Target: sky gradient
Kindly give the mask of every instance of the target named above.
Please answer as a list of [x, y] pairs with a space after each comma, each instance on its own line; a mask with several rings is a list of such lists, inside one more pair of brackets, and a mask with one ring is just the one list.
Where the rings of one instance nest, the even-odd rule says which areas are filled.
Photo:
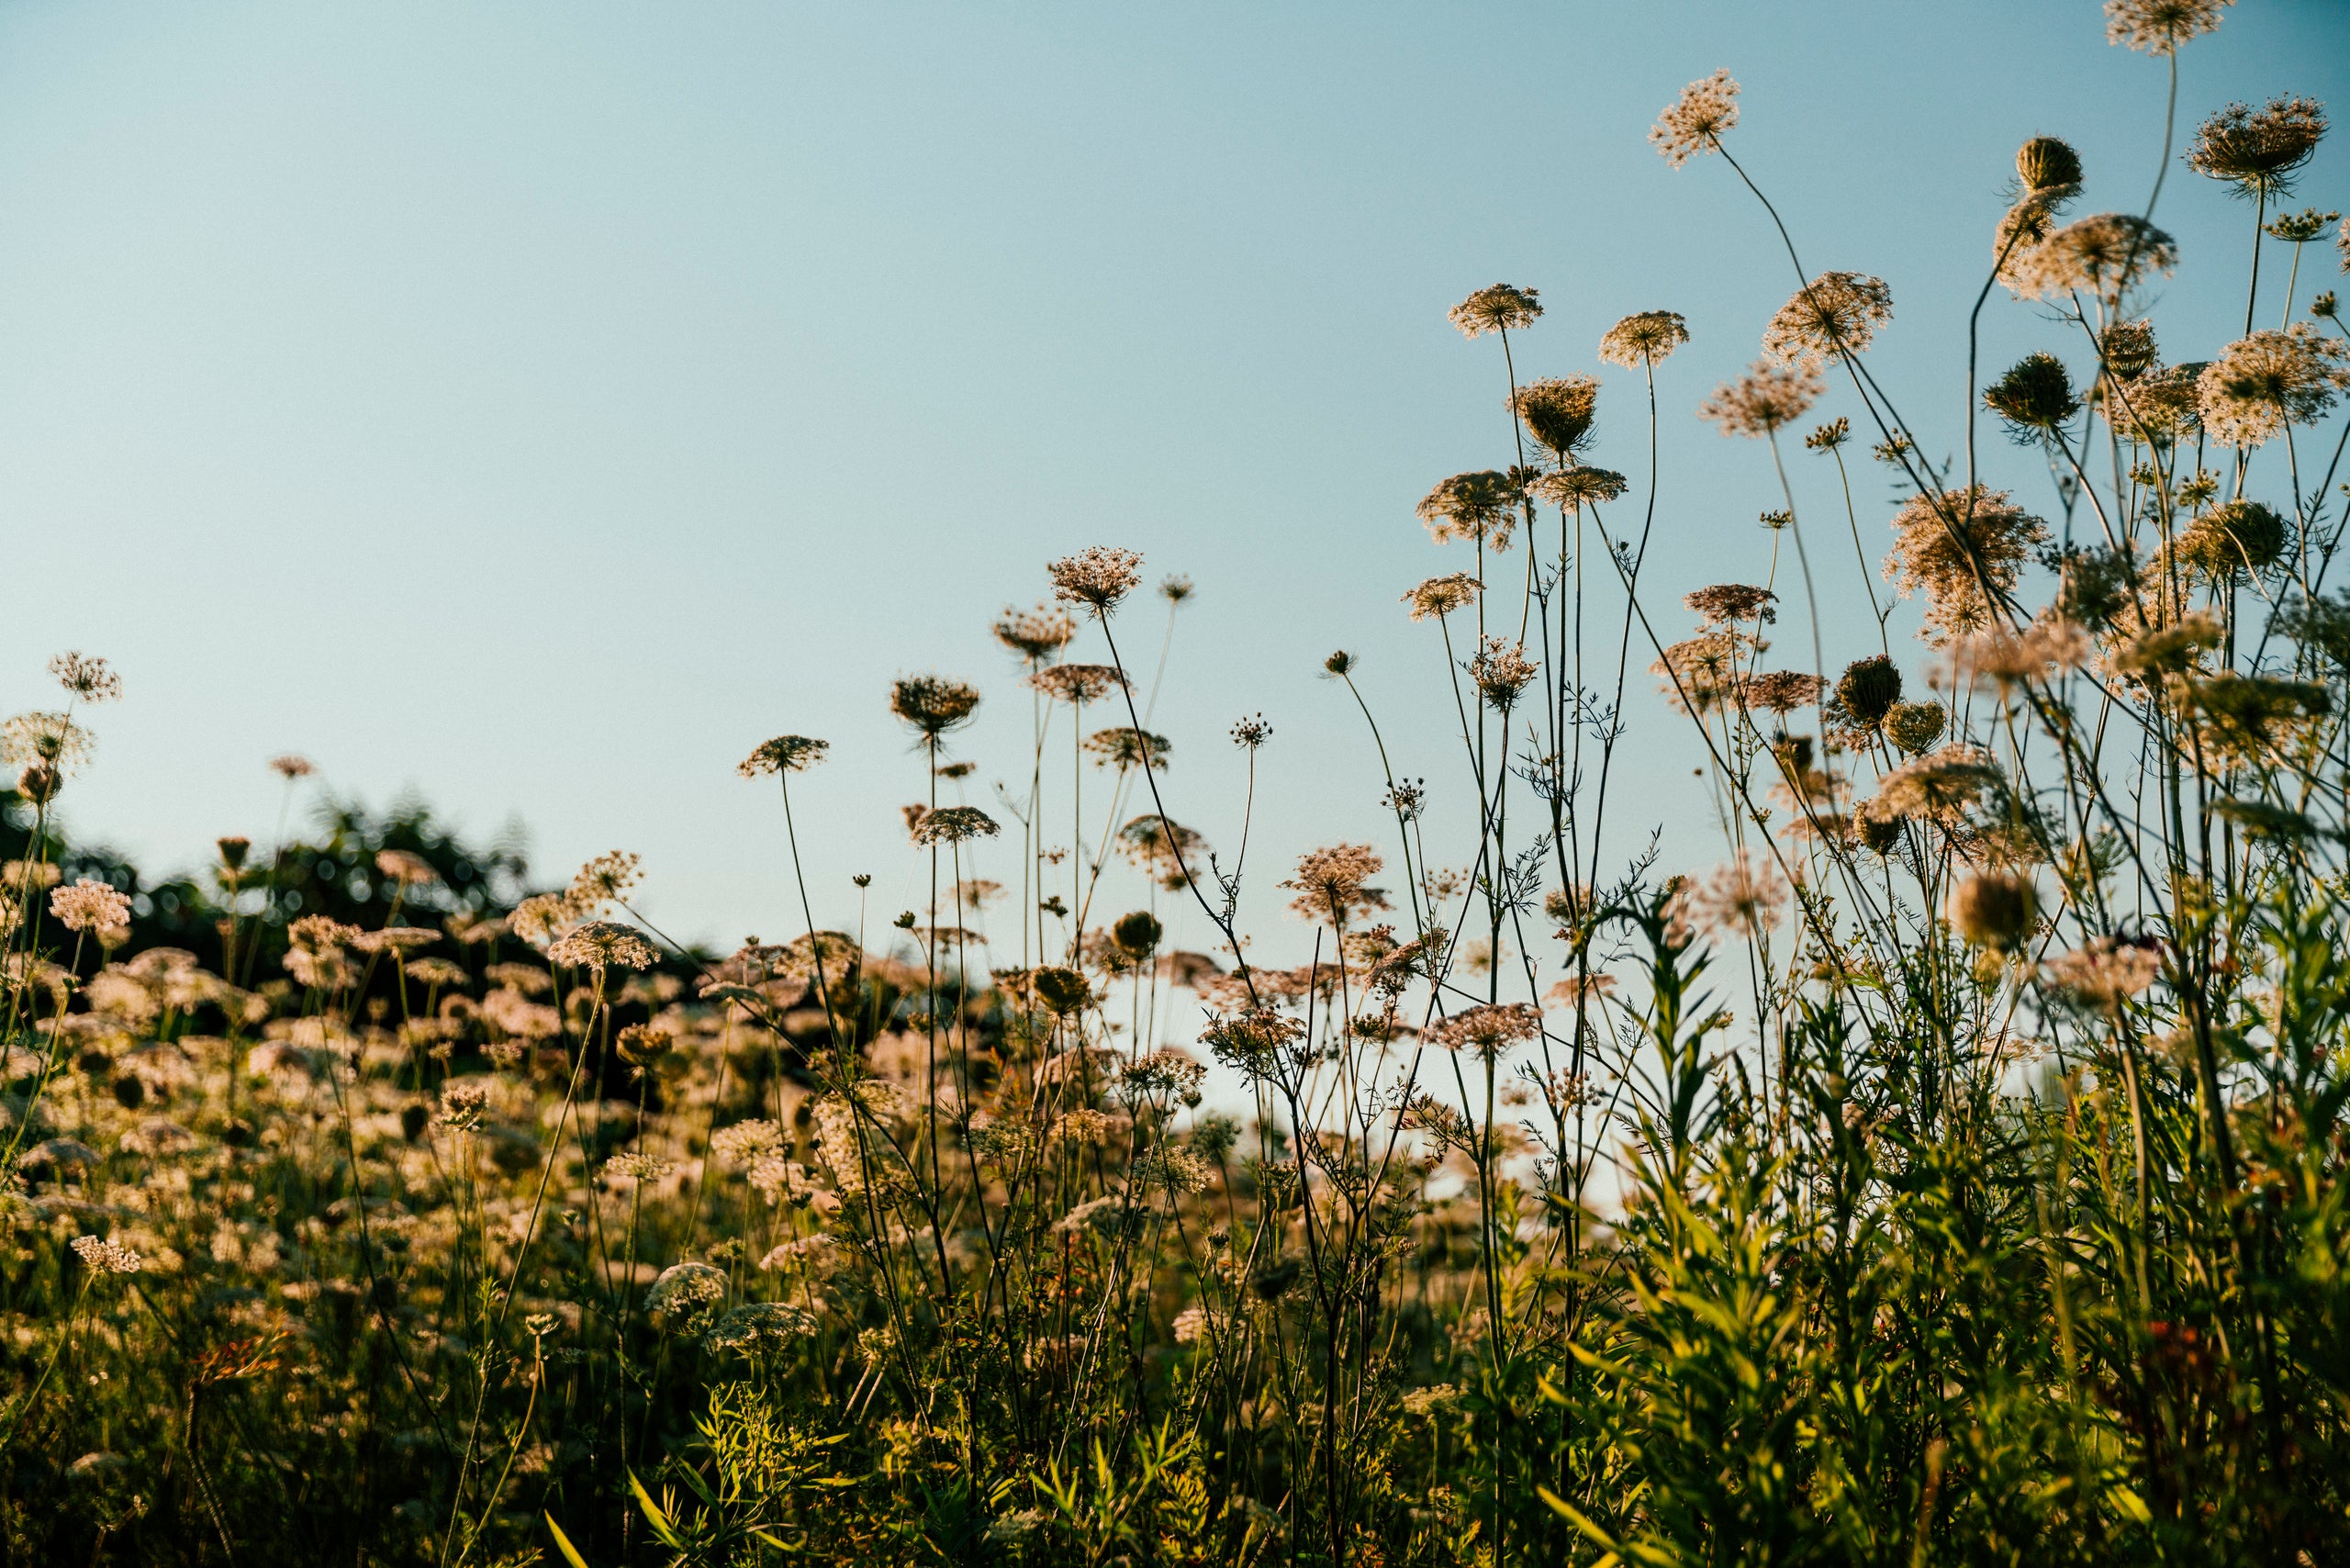
[[[1398, 765], [1463, 820], [1440, 648], [1397, 596], [1466, 559], [1430, 543], [1411, 509], [1438, 478], [1508, 459], [1499, 351], [1450, 330], [1445, 308], [1495, 280], [1539, 287], [1550, 313], [1518, 343], [1521, 374], [1604, 373], [1599, 462], [1648, 480], [1637, 378], [1595, 364], [1598, 334], [1630, 310], [1681, 310], [1695, 340], [1660, 373], [1663, 470], [1647, 604], [1676, 633], [1688, 588], [1768, 569], [1760, 510], [1781, 504], [1766, 451], [1696, 423], [1696, 402], [1743, 364], [1796, 280], [1763, 214], [1718, 159], [1669, 169], [1644, 133], [1684, 83], [1727, 65], [1745, 87], [1733, 147], [1783, 211], [1808, 265], [1882, 274], [1897, 309], [1871, 364], [1917, 424], [1958, 442], [1965, 324], [2019, 141], [2053, 132], [2082, 150], [2089, 210], [2142, 210], [2157, 167], [2163, 65], [2105, 44], [2096, 0], [1515, 6], [299, 5], [10, 4], [0, 13], [0, 495], [16, 592], [0, 640], [0, 702], [51, 707], [42, 661], [69, 646], [113, 658], [129, 697], [95, 717], [99, 756], [62, 801], [69, 830], [165, 869], [196, 864], [216, 834], [269, 834], [279, 798], [263, 759], [294, 749], [373, 804], [416, 790], [477, 834], [518, 820], [548, 877], [615, 846], [645, 855], [648, 909], [672, 931], [721, 943], [796, 931], [774, 794], [732, 772], [754, 744], [783, 731], [829, 738], [834, 757], [794, 792], [820, 920], [854, 914], [851, 872], [872, 871], [877, 922], [915, 899], [899, 805], [923, 793], [922, 768], [883, 703], [892, 676], [934, 667], [984, 687], [968, 800], [1024, 773], [1029, 707], [987, 622], [1045, 592], [1044, 562], [1089, 543], [1124, 544], [1194, 580], [1153, 725], [1174, 739], [1168, 809], [1223, 846], [1237, 833], [1241, 770], [1225, 731], [1244, 713], [1268, 716], [1246, 919], [1270, 949], [1301, 937], [1273, 915], [1272, 868], [1311, 844], [1383, 836], [1377, 758], [1352, 703], [1317, 671], [1333, 647], [1352, 649]], [[2181, 134], [2223, 101], [2294, 91], [2350, 106], [2350, 9], [2332, 0], [2247, 0], [2181, 56]], [[2176, 164], [2156, 216], [2186, 254], [2156, 312], [2169, 358], [2205, 358], [2240, 330], [2248, 214]], [[1636, 678], [1626, 794], [1683, 866], [1714, 859], [1686, 737]], [[1833, 473], [1796, 446], [1794, 478], [1820, 577], [1830, 670], [1873, 644]], [[2042, 346], [2082, 358], [2036, 310], [1998, 294], [1985, 315], [1986, 369]], [[1890, 491], [1863, 457], [1853, 472], [1867, 550], [1883, 552]], [[2300, 200], [2350, 207], [2339, 133], [2305, 176]], [[2050, 507], [2044, 466], [1988, 437], [1996, 479]], [[1154, 600], [1120, 622], [1130, 658], [1155, 659], [1164, 620]]]

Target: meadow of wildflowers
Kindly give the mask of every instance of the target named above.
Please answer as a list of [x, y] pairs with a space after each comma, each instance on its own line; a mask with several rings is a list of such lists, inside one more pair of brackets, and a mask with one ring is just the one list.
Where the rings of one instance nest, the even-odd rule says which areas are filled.
[[[1325, 669], [1382, 756], [1403, 732], [1458, 745], [1450, 777], [1326, 779], [1385, 808], [1380, 842], [1292, 846], [1207, 841], [1152, 711], [1187, 581], [1107, 543], [1051, 563], [991, 624], [1001, 679], [874, 675], [914, 760], [836, 758], [821, 737], [744, 735], [744, 787], [772, 790], [796, 927], [722, 953], [676, 941], [639, 907], [646, 867], [617, 849], [549, 888], [509, 846], [470, 846], [418, 807], [370, 814], [279, 756], [288, 812], [268, 843], [226, 836], [204, 874], [150, 885], [62, 817], [122, 681], [103, 658], [60, 655], [53, 706], [6, 721], [0, 1193], [0, 1541], [10, 1562], [556, 1563], [2339, 1563], [2350, 1562], [2350, 973], [2342, 961], [2350, 819], [2350, 591], [2328, 580], [2344, 538], [2350, 346], [2329, 281], [2350, 265], [2350, 224], [2292, 198], [2329, 125], [2322, 105], [2288, 94], [2195, 118], [2177, 105], [2177, 59], [2232, 0], [2109, 0], [2109, 38], [2166, 67], [2172, 113], [2149, 196], [2046, 135], [2019, 150], [2009, 211], [1983, 246], [1981, 293], [1903, 309], [2030, 312], [2043, 342], [2011, 366], [1953, 363], [1936, 418], [1900, 406], [1871, 366], [1897, 301], [1882, 278], [1812, 268], [1736, 144], [1740, 90], [1727, 70], [1689, 85], [1651, 133], [1681, 176], [1740, 182], [1784, 247], [1788, 290], [1747, 374], [1709, 392], [1675, 382], [1684, 316], [1644, 308], [1606, 331], [1586, 370], [1537, 376], [1539, 289], [1494, 284], [1452, 307], [1464, 351], [1494, 358], [1493, 464], [1437, 481], [1416, 508], [1446, 569], [1400, 596], [1452, 699], [1434, 712], [1377, 711], [1339, 652]], [[1656, 422], [1692, 410], [1754, 448], [1782, 499], [1749, 577], [1669, 597], [1642, 580], [1656, 514]], [[902, 832], [925, 868], [922, 905], [822, 927], [799, 858], [796, 778], [848, 766], [921, 769]], [[2217, 180], [2242, 197], [2250, 259], [2241, 337], [2165, 342], [2160, 281], [2193, 263], [2156, 218], [2168, 177]], [[1678, 868], [1625, 782], [1631, 745], [1705, 775], [1718, 853]], [[1024, 705], [1033, 744], [983, 805], [957, 745], [983, 701]], [[1865, 605], [1874, 655], [1826, 669], [1820, 627]], [[1799, 508], [1791, 466], [1833, 475], [1842, 516]], [[1292, 967], [1252, 960], [1259, 913], [1287, 918]], [[2037, 493], [1991, 480], [1997, 442], [2046, 469]], [[1666, 694], [1654, 733], [1628, 732], [1628, 682]], [[1229, 730], [1249, 767], [1279, 736], [1254, 716]], [[1890, 508], [1856, 500], [1859, 470], [1898, 487]]]

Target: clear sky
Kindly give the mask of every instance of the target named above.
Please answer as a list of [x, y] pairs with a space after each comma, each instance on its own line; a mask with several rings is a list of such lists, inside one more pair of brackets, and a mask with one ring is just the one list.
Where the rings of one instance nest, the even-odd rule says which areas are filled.
[[[1745, 86], [1734, 147], [1785, 212], [1808, 264], [1881, 274], [1897, 305], [1873, 364], [1919, 424], [1957, 440], [1964, 328], [2019, 141], [2040, 131], [2073, 139], [2089, 171], [2084, 211], [2142, 208], [2156, 169], [2162, 63], [2105, 45], [2096, 0], [1237, 5], [105, 4], [0, 6], [0, 494], [12, 610], [0, 627], [0, 703], [51, 706], [41, 662], [65, 646], [111, 656], [130, 695], [97, 717], [99, 757], [63, 800], [70, 829], [169, 869], [229, 831], [267, 837], [279, 799], [267, 756], [307, 752], [333, 787], [381, 803], [411, 788], [482, 834], [519, 818], [546, 873], [614, 846], [646, 856], [650, 909], [673, 930], [718, 941], [791, 932], [774, 795], [732, 774], [753, 744], [786, 730], [830, 738], [834, 756], [798, 796], [820, 919], [853, 910], [849, 872], [874, 871], [878, 914], [913, 902], [899, 807], [923, 785], [883, 700], [892, 676], [934, 667], [984, 686], [971, 800], [1024, 767], [1028, 706], [985, 625], [1000, 605], [1036, 599], [1047, 558], [1101, 542], [1194, 578], [1155, 725], [1174, 738], [1169, 810], [1228, 846], [1239, 818], [1233, 719], [1266, 713], [1251, 922], [1275, 940], [1270, 867], [1313, 843], [1380, 835], [1376, 759], [1351, 704], [1316, 672], [1332, 647], [1353, 648], [1400, 765], [1456, 812], [1467, 792], [1446, 741], [1441, 653], [1395, 602], [1419, 578], [1467, 564], [1427, 540], [1411, 508], [1437, 478], [1508, 457], [1498, 353], [1449, 329], [1445, 308], [1495, 280], [1539, 287], [1550, 313], [1521, 342], [1523, 372], [1593, 371], [1599, 332], [1634, 309], [1681, 310], [1695, 339], [1662, 374], [1665, 459], [1651, 606], [1675, 631], [1682, 591], [1765, 569], [1759, 510], [1779, 504], [1766, 454], [1690, 417], [1702, 395], [1745, 363], [1794, 279], [1759, 210], [1718, 160], [1670, 170], [1643, 135], [1683, 83], [1727, 65]], [[2182, 55], [2182, 126], [2227, 100], [2302, 92], [2350, 111], [2350, 6], [2338, 0], [2247, 0]], [[2176, 166], [2157, 215], [2187, 256], [2158, 312], [2171, 358], [2204, 358], [2239, 330], [2248, 215]], [[1690, 865], [1710, 859], [1684, 737], [1638, 681], [1629, 797]], [[1797, 452], [1796, 479], [1827, 596], [1831, 669], [1870, 641], [1831, 474]], [[1608, 371], [1597, 460], [1645, 481], [1644, 421], [1630, 375]], [[2002, 294], [1986, 312], [1986, 364], [2069, 343]], [[2306, 201], [2350, 207], [2340, 132], [2304, 180]], [[1862, 522], [1874, 557], [1891, 510], [1882, 476], [1861, 460]], [[2045, 471], [2002, 447], [2000, 478], [2045, 507]], [[1155, 601], [1125, 622], [1146, 663], [1161, 631]]]

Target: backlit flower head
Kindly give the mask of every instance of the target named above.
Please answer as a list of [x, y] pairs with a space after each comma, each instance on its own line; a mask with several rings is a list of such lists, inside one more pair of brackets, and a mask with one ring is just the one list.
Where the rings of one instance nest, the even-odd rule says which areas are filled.
[[1063, 664], [1046, 666], [1027, 678], [1032, 688], [1058, 700], [1079, 704], [1099, 700], [1125, 685], [1124, 677], [1114, 665]]
[[1685, 86], [1674, 103], [1664, 109], [1648, 137], [1669, 163], [1675, 168], [1684, 166], [1691, 157], [1715, 151], [1720, 136], [1737, 124], [1739, 86], [1725, 68]]
[[1678, 312], [1659, 310], [1636, 313], [1623, 318], [1604, 334], [1599, 346], [1599, 357], [1605, 362], [1617, 364], [1628, 369], [1640, 369], [1660, 363], [1679, 346], [1690, 341], [1684, 319]]
[[927, 812], [912, 833], [915, 845], [925, 846], [959, 844], [978, 837], [996, 835], [1000, 831], [999, 824], [982, 810], [968, 806], [948, 806]]
[[1443, 617], [1472, 602], [1483, 585], [1466, 572], [1428, 578], [1404, 596], [1404, 601], [1411, 606], [1410, 618], [1416, 622]]
[[132, 902], [128, 895], [108, 884], [84, 877], [72, 886], [55, 888], [50, 894], [50, 913], [67, 929], [81, 935], [128, 924]]
[[623, 902], [641, 879], [641, 857], [633, 852], [615, 850], [599, 856], [584, 864], [576, 875], [565, 895], [576, 915], [583, 917], [596, 915], [609, 903]]
[[1664, 648], [1650, 670], [1660, 678], [1661, 689], [1675, 710], [1705, 713], [1730, 698], [1744, 685], [1749, 659], [1768, 646], [1733, 624], [1725, 623]]
[[1513, 410], [1534, 439], [1562, 463], [1588, 442], [1594, 428], [1598, 381], [1595, 376], [1579, 374], [1534, 381], [1516, 389], [1512, 400]]
[[546, 951], [550, 963], [600, 971], [611, 966], [640, 970], [651, 969], [658, 962], [658, 953], [647, 940], [632, 928], [611, 921], [588, 921], [552, 943]]
[[268, 762], [269, 768], [289, 782], [316, 773], [316, 766], [301, 755], [288, 753], [273, 757]]
[[1121, 771], [1145, 766], [1155, 771], [1165, 771], [1172, 744], [1165, 737], [1137, 728], [1122, 726], [1101, 730], [1087, 737], [1082, 746], [1094, 756], [1098, 765], [1118, 767]]
[[1499, 284], [1478, 289], [1448, 312], [1450, 322], [1471, 339], [1490, 332], [1503, 332], [1530, 325], [1542, 312], [1536, 289]]
[[63, 712], [37, 711], [12, 716], [0, 729], [0, 760], [16, 767], [40, 766], [61, 778], [69, 777], [89, 759], [95, 746], [92, 734]]
[[85, 702], [100, 702], [118, 700], [122, 693], [122, 681], [106, 659], [71, 651], [52, 657], [48, 666], [49, 672], [73, 698]]
[[1879, 278], [1851, 272], [1831, 272], [1821, 274], [1796, 293], [1772, 319], [1762, 339], [1765, 353], [1782, 361], [1818, 366], [1839, 355], [1862, 353], [1869, 346], [1877, 329], [1892, 319], [1889, 287]]
[[1025, 611], [1007, 605], [990, 629], [999, 643], [1033, 663], [1041, 663], [1052, 657], [1075, 636], [1076, 623], [1066, 610], [1049, 600]]
[[1768, 933], [1781, 919], [1790, 897], [1789, 884], [1772, 861], [1740, 849], [1728, 861], [1701, 877], [1684, 880], [1674, 893], [1671, 913], [1680, 924], [1718, 939]]
[[1740, 622], [1775, 622], [1777, 595], [1770, 589], [1744, 584], [1718, 584], [1696, 590], [1684, 597], [1684, 605], [1708, 627]]
[[1513, 706], [1521, 691], [1537, 678], [1538, 666], [1525, 655], [1521, 644], [1501, 637], [1488, 636], [1471, 662], [1470, 674], [1490, 706], [1504, 712]]
[[2219, 28], [2221, 11], [2235, 0], [2105, 0], [2108, 41], [2155, 55], [2173, 55], [2180, 44]]
[[830, 749], [828, 741], [798, 735], [782, 735], [764, 742], [736, 767], [738, 774], [746, 778], [802, 771], [822, 762]]
[[1057, 599], [1067, 603], [1081, 603], [1104, 615], [1138, 584], [1142, 554], [1130, 550], [1097, 545], [1090, 546], [1076, 554], [1052, 562], [1048, 568]]
[[2004, 600], [2014, 589], [2023, 562], [2049, 538], [2046, 523], [2012, 504], [2008, 492], [1980, 487], [1946, 490], [1935, 496], [1914, 496], [1903, 503], [1892, 522], [1897, 540], [1885, 561], [1885, 574], [1904, 599], [1922, 591], [1927, 599], [1926, 638], [1937, 646], [1959, 633], [1979, 630], [1995, 622], [1994, 596]]
[[1417, 506], [1417, 514], [1437, 542], [1471, 541], [1485, 543], [1496, 550], [1507, 550], [1523, 492], [1509, 474], [1488, 470], [1458, 474], [1439, 482]]
[[2253, 449], [2281, 434], [2288, 424], [2313, 425], [2331, 409], [2340, 389], [2350, 386], [2350, 357], [2341, 341], [2322, 335], [2306, 322], [2298, 322], [2286, 329], [2259, 330], [2229, 345], [2198, 377], [2198, 404], [2203, 429], [2216, 441], [2232, 447]]
[[427, 858], [413, 851], [397, 848], [387, 848], [378, 852], [375, 857], [377, 871], [385, 878], [396, 883], [411, 886], [427, 884], [440, 880], [440, 876]]
[[2132, 214], [2109, 213], [2086, 217], [2035, 241], [2006, 249], [1999, 279], [2020, 298], [2054, 298], [2078, 289], [2108, 300], [2118, 300], [2132, 287], [2153, 275], [2168, 275], [2179, 263], [2177, 243], [2168, 234]]
[[139, 1272], [144, 1266], [140, 1254], [117, 1242], [92, 1235], [75, 1238], [71, 1245], [85, 1268], [97, 1274], [125, 1275]]
[[1369, 845], [1341, 844], [1310, 851], [1300, 857], [1292, 878], [1279, 884], [1298, 893], [1290, 909], [1304, 919], [1324, 921], [1342, 926], [1356, 917], [1390, 907], [1383, 890], [1365, 885], [1384, 863], [1381, 856]]
[[1629, 486], [1626, 476], [1615, 471], [1586, 465], [1549, 472], [1535, 480], [1530, 487], [1535, 494], [1547, 502], [1569, 510], [1612, 501], [1621, 497]]
[[970, 722], [980, 700], [979, 689], [968, 683], [932, 673], [898, 678], [892, 685], [890, 699], [890, 711], [929, 743]]
[[1480, 1004], [1430, 1024], [1422, 1035], [1427, 1043], [1449, 1051], [1469, 1051], [1490, 1061], [1498, 1057], [1513, 1045], [1536, 1038], [1541, 1034], [1540, 1012], [1529, 1003]]
[[1802, 418], [1825, 390], [1818, 372], [1808, 363], [1775, 364], [1767, 360], [1755, 363], [1739, 380], [1722, 385], [1699, 406], [1699, 417], [1718, 425], [1724, 435], [1763, 437]]
[[2189, 166], [2207, 176], [2234, 185], [2242, 194], [2276, 196], [2288, 190], [2298, 171], [2308, 162], [2329, 127], [2322, 104], [2306, 97], [2279, 95], [2257, 111], [2242, 103], [2230, 104], [2203, 121], [2185, 156]]

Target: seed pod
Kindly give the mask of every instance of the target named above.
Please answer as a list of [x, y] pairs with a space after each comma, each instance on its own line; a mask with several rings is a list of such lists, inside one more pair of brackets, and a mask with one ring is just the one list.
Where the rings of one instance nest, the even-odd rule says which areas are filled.
[[1874, 730], [1902, 696], [1902, 678], [1897, 666], [1887, 656], [1880, 654], [1852, 663], [1839, 679], [1835, 695], [1838, 702], [1852, 721]]
[[2028, 191], [2037, 192], [2080, 183], [2084, 174], [2079, 156], [2069, 144], [2058, 138], [2040, 136], [2024, 142], [2016, 158], [2017, 174]]

